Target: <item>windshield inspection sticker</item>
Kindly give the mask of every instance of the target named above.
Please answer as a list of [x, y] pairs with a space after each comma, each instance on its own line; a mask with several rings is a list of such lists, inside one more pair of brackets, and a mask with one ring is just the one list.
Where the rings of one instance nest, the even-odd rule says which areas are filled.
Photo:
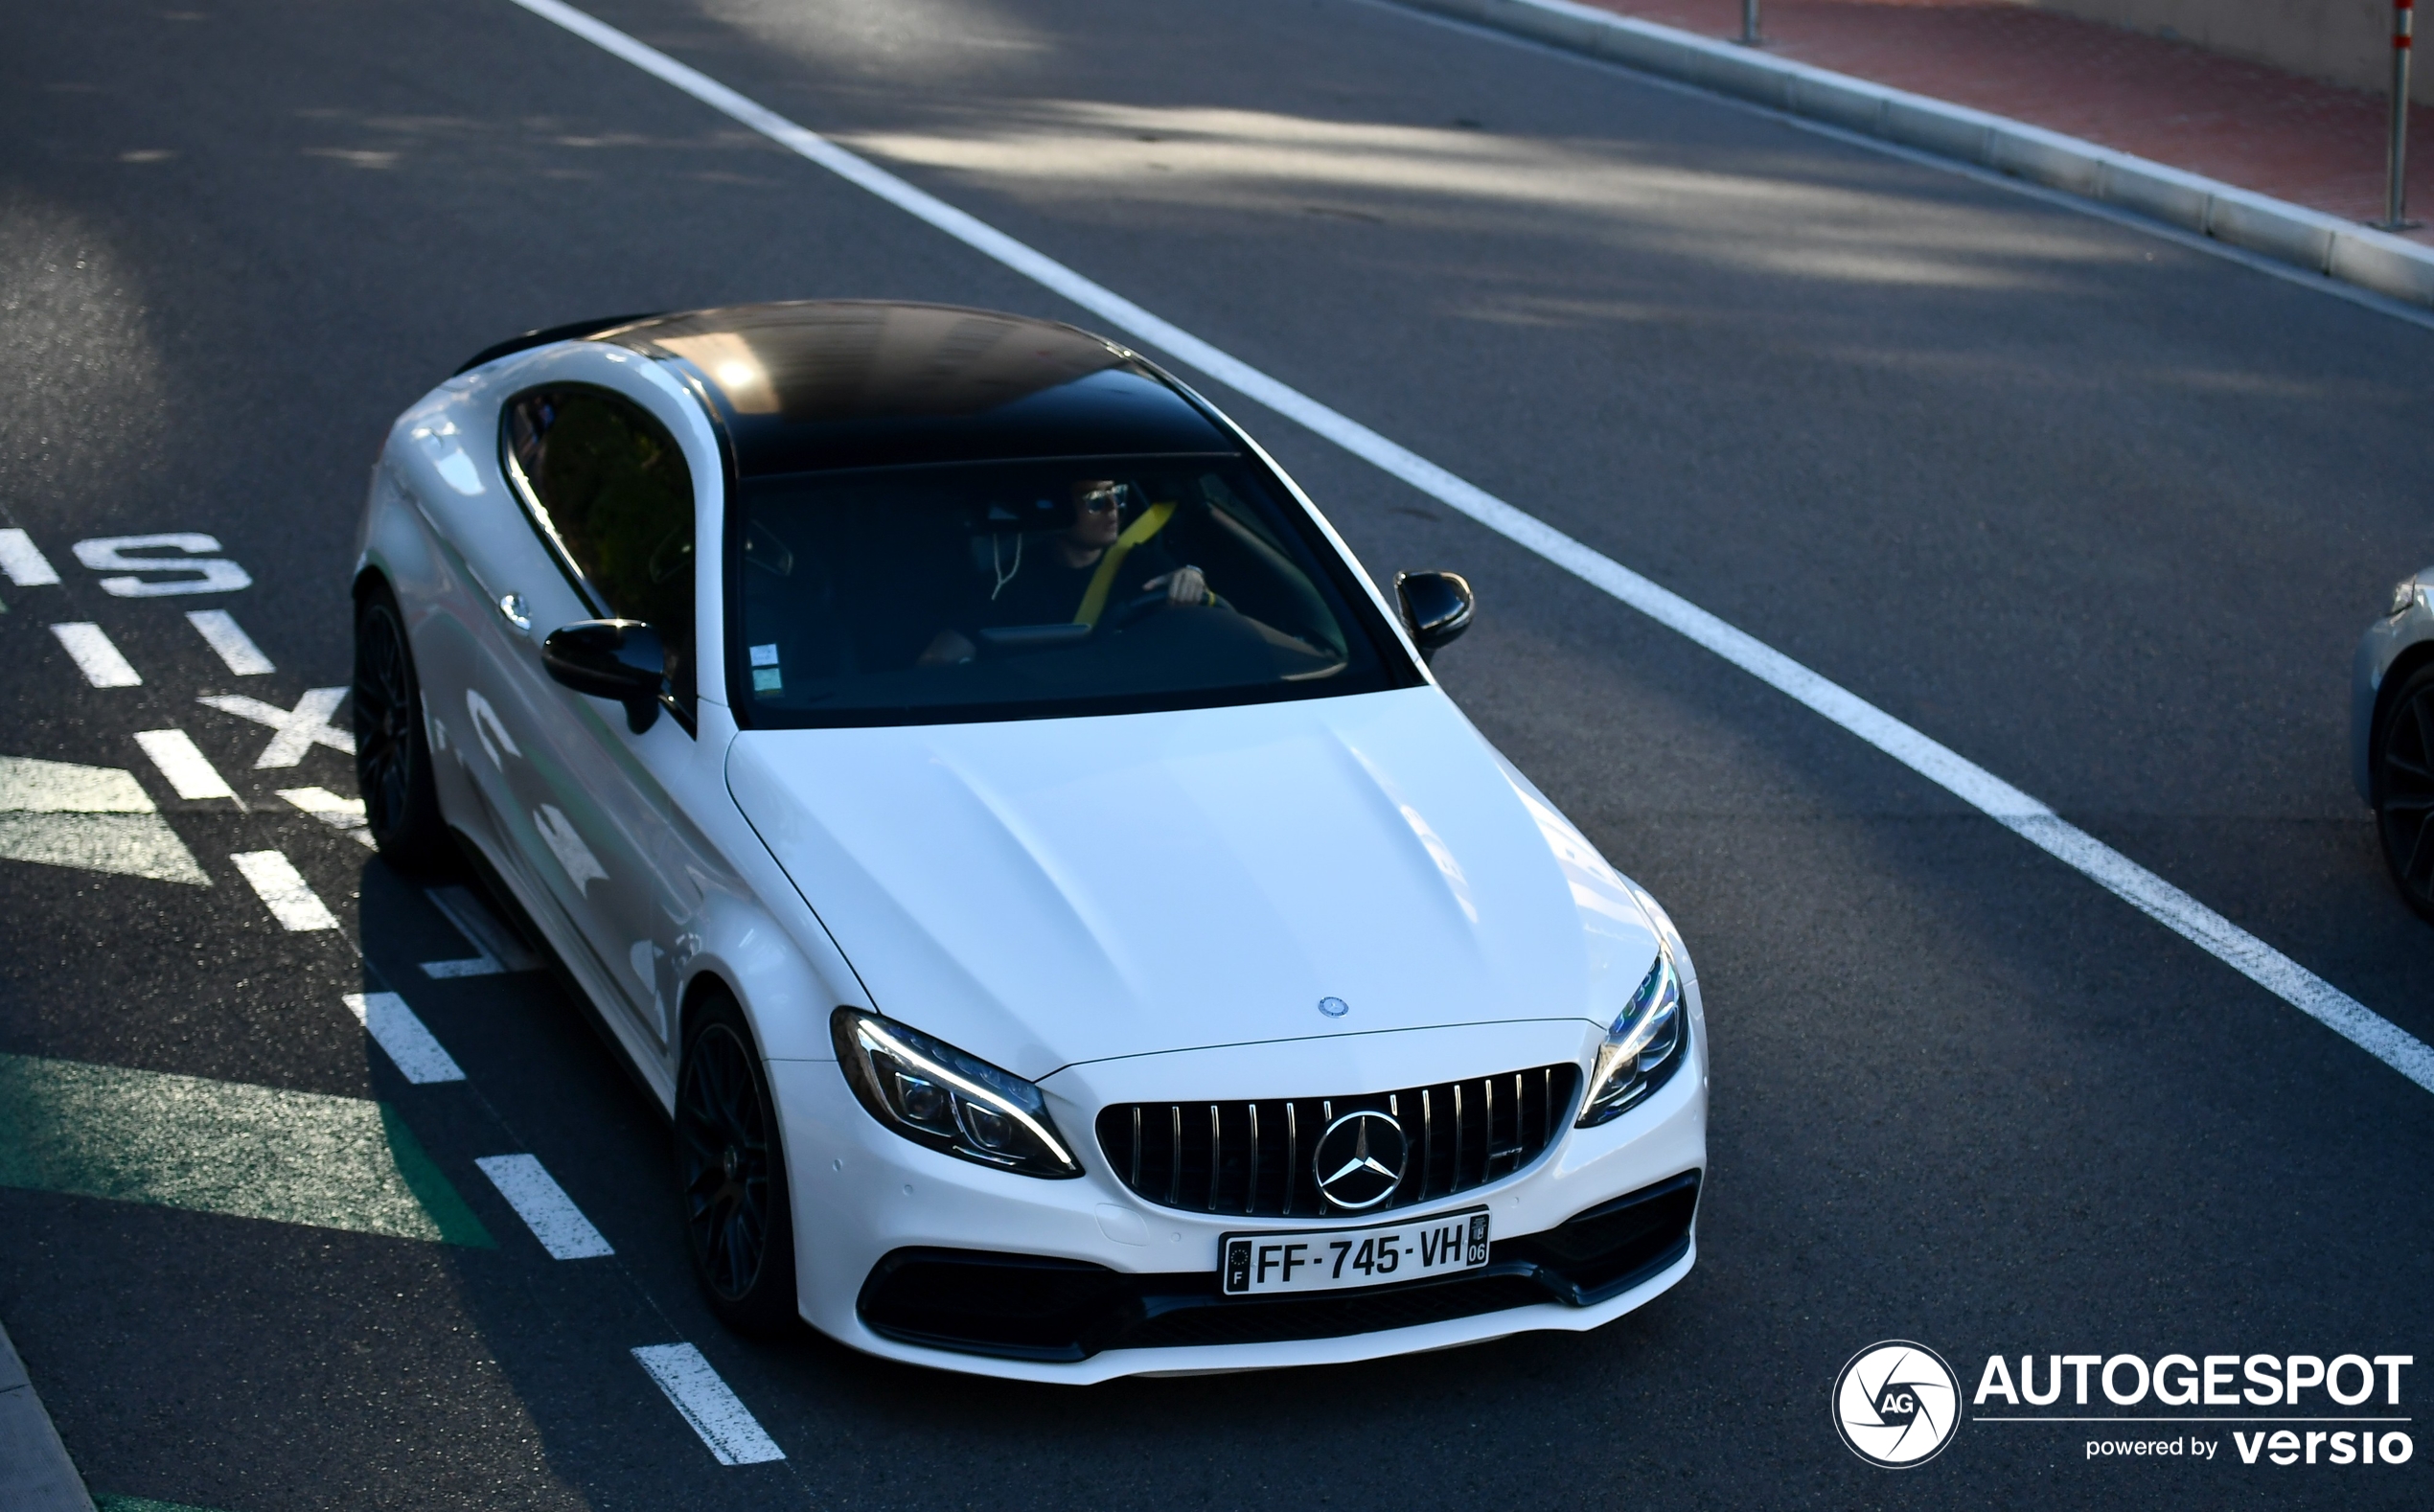
[[783, 685], [777, 647], [774, 643], [748, 647], [748, 653], [752, 675], [752, 685], [756, 694], [781, 691]]
[[1976, 1424], [2050, 1425], [2069, 1432], [2083, 1462], [2167, 1459], [2268, 1471], [2312, 1467], [2388, 1471], [2414, 1459], [2413, 1418], [2402, 1406], [2403, 1372], [2416, 1363], [2408, 1354], [2165, 1354], [2151, 1362], [2134, 1353], [1987, 1355], [1964, 1409], [1958, 1379], [1936, 1352], [1908, 1340], [1888, 1340], [1860, 1351], [1836, 1378], [1831, 1401], [1837, 1429], [1853, 1455], [1886, 1469], [1923, 1465], [1948, 1445], [1963, 1412]]

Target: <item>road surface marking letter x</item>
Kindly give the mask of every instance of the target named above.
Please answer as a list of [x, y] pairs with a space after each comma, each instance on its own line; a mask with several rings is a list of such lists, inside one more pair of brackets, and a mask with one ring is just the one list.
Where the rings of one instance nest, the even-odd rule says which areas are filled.
[[257, 769], [298, 767], [310, 745], [316, 743], [352, 756], [356, 748], [352, 734], [328, 722], [347, 695], [345, 687], [308, 690], [293, 710], [284, 710], [271, 703], [242, 695], [205, 696], [198, 701], [221, 711], [271, 727], [276, 732], [254, 765]]

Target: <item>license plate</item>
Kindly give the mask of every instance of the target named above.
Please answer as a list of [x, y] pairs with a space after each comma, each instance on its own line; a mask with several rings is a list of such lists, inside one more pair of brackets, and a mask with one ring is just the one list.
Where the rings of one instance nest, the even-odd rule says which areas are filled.
[[1360, 1228], [1225, 1235], [1222, 1241], [1222, 1292], [1228, 1296], [1326, 1291], [1383, 1285], [1484, 1268], [1489, 1258], [1489, 1213], [1481, 1208], [1399, 1223]]

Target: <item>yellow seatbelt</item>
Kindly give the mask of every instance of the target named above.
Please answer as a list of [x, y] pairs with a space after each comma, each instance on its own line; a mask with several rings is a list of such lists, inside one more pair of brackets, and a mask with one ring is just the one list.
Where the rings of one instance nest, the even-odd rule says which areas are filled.
[[1104, 610], [1121, 564], [1133, 549], [1154, 537], [1170, 519], [1179, 506], [1171, 502], [1151, 505], [1136, 522], [1122, 532], [1101, 560], [1088, 586], [1072, 623], [1094, 628]]

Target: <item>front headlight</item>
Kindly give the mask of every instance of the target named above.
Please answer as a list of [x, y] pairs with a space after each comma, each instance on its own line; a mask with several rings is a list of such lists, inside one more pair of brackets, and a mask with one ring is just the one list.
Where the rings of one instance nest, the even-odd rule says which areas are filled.
[[1033, 1084], [913, 1029], [872, 1013], [841, 1007], [832, 1016], [832, 1032], [848, 1083], [872, 1117], [908, 1139], [976, 1163], [1042, 1178], [1076, 1178], [1083, 1173], [1055, 1131], [1041, 1091]]
[[2412, 576], [2395, 584], [2391, 592], [2387, 607], [2387, 617], [2398, 617], [2411, 608], [2415, 604], [2418, 585], [2416, 577]]
[[1661, 941], [1658, 956], [1625, 1010], [1617, 1018], [1600, 1048], [1577, 1127], [1593, 1127], [1611, 1120], [1636, 1105], [1670, 1078], [1684, 1059], [1685, 1017], [1681, 980], [1669, 951]]

